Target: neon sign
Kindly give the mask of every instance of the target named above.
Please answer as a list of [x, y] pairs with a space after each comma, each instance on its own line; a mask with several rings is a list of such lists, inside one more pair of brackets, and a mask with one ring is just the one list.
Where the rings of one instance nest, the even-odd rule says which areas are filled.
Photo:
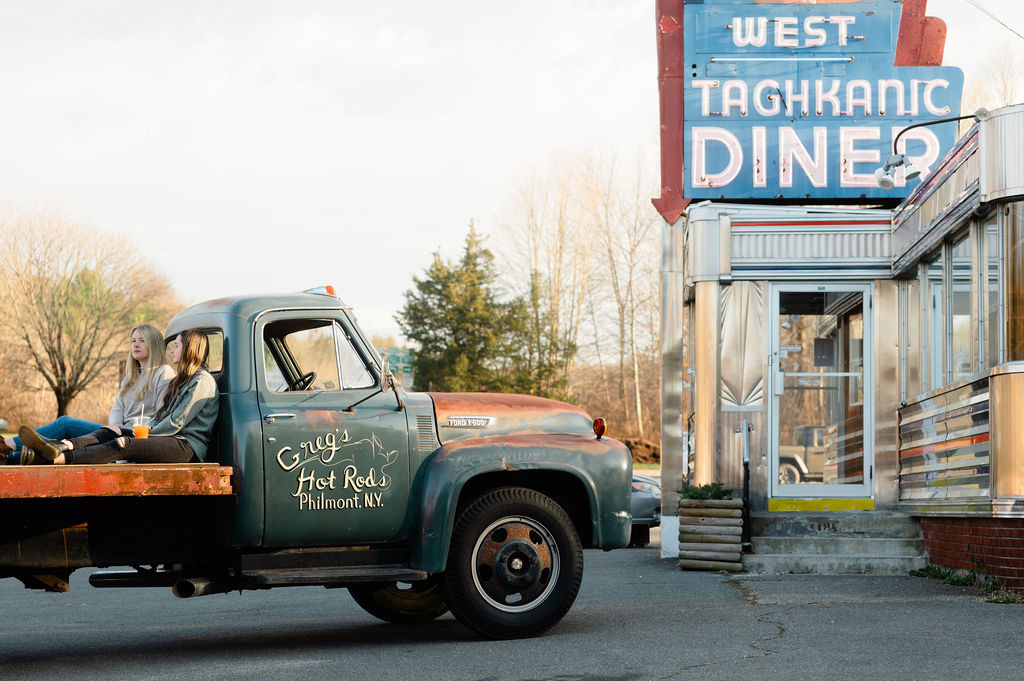
[[[781, 199], [793, 203], [801, 201], [846, 202], [904, 197], [918, 180], [906, 181], [900, 169], [892, 192], [879, 189], [872, 172], [889, 156], [897, 133], [915, 123], [958, 115], [964, 76], [959, 68], [940, 66], [946, 29], [941, 21], [924, 17], [925, 0], [865, 0], [850, 2], [816, 2], [709, 0], [683, 3], [680, 27], [669, 0], [659, 0], [659, 65], [662, 71], [663, 201], [678, 184], [685, 199]], [[955, 122], [911, 130], [899, 139], [900, 149], [924, 174], [956, 141]], [[681, 80], [681, 144], [670, 139], [675, 124], [665, 117], [674, 108], [665, 98], [675, 96], [666, 75]], [[674, 38], [682, 39], [682, 62], [672, 65], [671, 43]], [[665, 155], [680, 153], [677, 170]]]

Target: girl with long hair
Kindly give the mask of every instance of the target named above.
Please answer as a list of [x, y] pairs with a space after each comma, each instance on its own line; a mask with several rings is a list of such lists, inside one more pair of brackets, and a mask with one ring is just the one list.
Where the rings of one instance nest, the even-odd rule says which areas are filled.
[[183, 463], [203, 460], [209, 446], [219, 407], [219, 395], [215, 380], [203, 367], [207, 359], [208, 345], [206, 334], [200, 330], [188, 328], [171, 341], [169, 348], [175, 372], [161, 406], [149, 423], [149, 437], [135, 437], [130, 428], [104, 427], [82, 436], [60, 440], [50, 439], [23, 425], [18, 435], [32, 454], [22, 458], [21, 464], [99, 464], [125, 460], [136, 463]]
[[[162, 403], [175, 373], [174, 369], [166, 362], [166, 346], [162, 333], [150, 324], [138, 324], [131, 329], [129, 345], [123, 371], [124, 376], [114, 403], [109, 413], [108, 424], [119, 433], [121, 428], [130, 427], [136, 417], [155, 414]], [[43, 437], [55, 440], [69, 439], [85, 435], [103, 427], [103, 424], [64, 415], [34, 431]], [[19, 463], [22, 445], [20, 437], [0, 438], [0, 465], [6, 463], [15, 464]]]

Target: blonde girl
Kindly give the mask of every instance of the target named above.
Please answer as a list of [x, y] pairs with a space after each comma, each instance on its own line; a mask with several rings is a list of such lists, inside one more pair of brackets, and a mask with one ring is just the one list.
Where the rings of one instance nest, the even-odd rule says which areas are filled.
[[[152, 325], [142, 324], [132, 328], [130, 344], [124, 367], [124, 376], [117, 396], [109, 414], [108, 425], [130, 427], [134, 418], [148, 414], [152, 417], [161, 405], [175, 374], [174, 370], [166, 361], [165, 345], [162, 333]], [[73, 437], [86, 433], [76, 433]]]

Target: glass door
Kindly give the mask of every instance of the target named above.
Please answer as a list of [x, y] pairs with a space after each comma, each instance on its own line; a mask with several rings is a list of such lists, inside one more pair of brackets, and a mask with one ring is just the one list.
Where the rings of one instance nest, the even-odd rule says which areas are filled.
[[870, 284], [807, 285], [796, 284], [773, 286], [771, 319], [775, 320], [770, 358], [771, 404], [771, 491], [773, 497], [872, 497], [872, 485], [872, 373]]

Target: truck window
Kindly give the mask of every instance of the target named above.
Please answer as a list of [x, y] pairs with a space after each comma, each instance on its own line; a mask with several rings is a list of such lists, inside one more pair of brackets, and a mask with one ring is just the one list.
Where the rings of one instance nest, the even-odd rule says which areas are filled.
[[328, 320], [286, 320], [269, 324], [265, 327], [264, 336], [265, 359], [264, 364], [268, 386], [278, 392], [300, 391], [331, 391], [340, 389], [339, 368], [332, 321]]
[[352, 343], [351, 339], [340, 325], [335, 323], [335, 328], [344, 389], [370, 387], [375, 384], [375, 380]]
[[263, 367], [267, 386], [274, 392], [285, 392], [287, 389], [287, 381], [282, 373], [279, 369], [268, 344], [265, 340], [263, 343], [264, 357], [264, 365]]
[[264, 372], [268, 387], [276, 392], [307, 391], [334, 391], [344, 388], [372, 387], [375, 380], [345, 331], [335, 320], [295, 320], [284, 320], [267, 324], [264, 330]]
[[217, 374], [221, 372], [223, 368], [223, 332], [219, 329], [205, 329], [207, 334], [209, 351], [206, 366], [207, 370], [212, 374]]

